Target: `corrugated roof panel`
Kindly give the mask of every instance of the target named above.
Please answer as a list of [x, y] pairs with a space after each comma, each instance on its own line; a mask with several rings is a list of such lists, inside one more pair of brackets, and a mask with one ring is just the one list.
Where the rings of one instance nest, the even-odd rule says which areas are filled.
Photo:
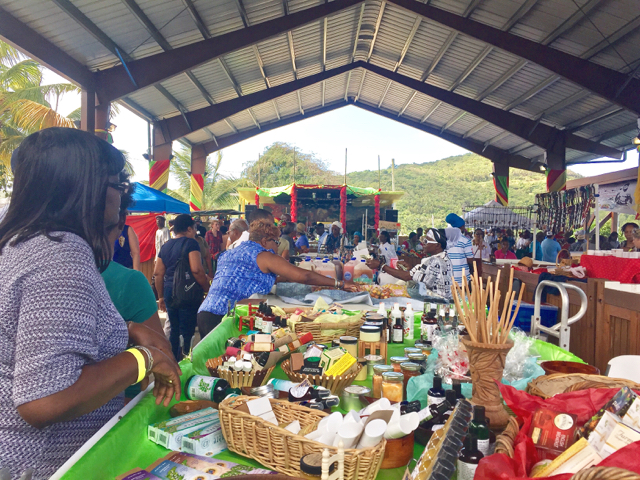
[[[382, 107], [395, 113], [398, 114], [404, 105], [408, 97], [414, 90], [394, 82], [392, 82], [386, 94]], [[384, 93], [383, 89], [380, 96]]]
[[234, 0], [218, 0], [214, 1], [198, 1], [194, 2], [197, 11], [211, 36], [217, 36], [244, 28], [242, 21], [235, 4]]
[[277, 106], [282, 117], [294, 114], [295, 112], [299, 112], [299, 105], [297, 93], [293, 92], [283, 96], [276, 99]]
[[257, 45], [258, 50], [263, 63], [266, 74], [273, 86], [279, 84], [276, 78], [286, 73], [291, 75], [286, 77], [288, 82], [289, 78], [293, 79], [292, 65], [286, 35], [281, 35], [267, 40]]
[[348, 75], [347, 72], [343, 74], [330, 79], [325, 82], [325, 104], [335, 102], [333, 101], [343, 100], [345, 92]]
[[456, 134], [460, 136], [464, 135], [467, 131], [477, 124], [480, 120], [479, 118], [467, 113], [463, 117], [459, 119], [447, 130]]
[[242, 111], [228, 118], [230, 119], [235, 127], [240, 131], [256, 127], [255, 124], [247, 110]]
[[489, 87], [518, 62], [518, 58], [503, 51], [496, 49], [492, 50], [454, 92], [468, 97], [475, 98]]
[[626, 73], [630, 71], [626, 64], [632, 64], [634, 69], [637, 65], [636, 62], [640, 56], [640, 52], [638, 47], [640, 44], [640, 28], [636, 30], [624, 37], [623, 41], [616, 43], [613, 47], [607, 48], [597, 55], [591, 58], [590, 60], [601, 65]]
[[469, 18], [475, 21], [489, 25], [495, 28], [502, 29], [507, 22], [518, 11], [524, 0], [483, 0], [475, 9]]
[[[489, 140], [502, 133], [503, 133], [503, 130], [493, 124], [489, 124], [468, 138], [483, 143]], [[474, 127], [476, 124], [474, 122]]]
[[266, 88], [259, 69], [255, 54], [252, 48], [246, 48], [241, 50], [236, 51], [224, 56], [224, 60], [232, 76], [240, 88], [244, 95]]
[[464, 72], [467, 67], [478, 55], [486, 47], [482, 43], [462, 35], [458, 35], [449, 47], [445, 55], [427, 80], [428, 83], [448, 90], [460, 75]]
[[594, 112], [599, 111], [611, 105], [611, 103], [595, 95], [590, 95], [571, 104], [560, 110], [545, 117], [549, 122], [559, 126], [566, 126]]
[[370, 46], [372, 40], [375, 32], [375, 28], [377, 20], [381, 7], [381, 2], [378, 0], [373, 0], [371, 1], [367, 1], [365, 5], [356, 54], [356, 60], [361, 60], [366, 61]]
[[358, 8], [352, 8], [337, 15], [328, 18], [327, 27], [327, 37], [326, 68], [328, 69], [343, 65], [351, 61], [351, 57], [360, 9]]
[[565, 99], [581, 91], [581, 89], [568, 81], [558, 80], [514, 109], [513, 112], [527, 117], [532, 118], [555, 106]]
[[416, 16], [398, 8], [389, 3], [385, 8], [380, 27], [372, 55], [371, 62], [379, 66], [392, 70], [399, 59], [406, 41], [416, 20]]
[[234, 133], [232, 129], [231, 129], [226, 121], [220, 121], [208, 127], [216, 137], [220, 137], [229, 135]]
[[318, 5], [324, 3], [324, 0], [284, 0], [287, 1], [289, 13], [293, 13], [313, 7]]
[[[582, 136], [589, 138], [597, 137], [605, 133], [626, 125], [630, 125], [637, 121], [637, 117], [630, 112], [626, 111], [621, 111], [621, 112], [609, 118], [605, 121], [597, 122], [579, 130], [576, 133]], [[635, 132], [637, 135], [637, 128]]]
[[305, 88], [300, 91], [300, 95], [302, 103], [303, 110], [311, 109], [312, 108], [321, 105], [321, 101], [322, 89], [321, 83], [318, 83]]
[[[163, 37], [175, 48], [182, 46], [201, 40], [202, 38], [184, 4], [179, 0], [137, 0], [135, 1]], [[137, 28], [146, 32], [143, 25], [139, 23]], [[113, 6], [113, 1], [108, 3]], [[129, 16], [134, 16], [130, 12]]]
[[[524, 18], [512, 28], [511, 33], [518, 35], [537, 42], [541, 41], [558, 28], [561, 24], [579, 9], [573, 1], [559, 0], [539, 0]], [[579, 6], [584, 5], [587, 0], [576, 0]]]
[[137, 91], [127, 96], [136, 103], [144, 108], [156, 117], [161, 118], [163, 117], [174, 116], [180, 113], [176, 109], [155, 87], [149, 87]]
[[433, 6], [459, 15], [462, 15], [470, 4], [472, 0], [434, 0], [429, 3]]
[[451, 30], [436, 23], [425, 19], [421, 23], [413, 39], [402, 64], [399, 69], [399, 73], [410, 76], [419, 80], [428, 68], [451, 32]]
[[195, 144], [206, 142], [212, 140], [211, 135], [203, 129], [202, 129], [185, 136], [185, 137], [190, 143]]
[[366, 102], [377, 105], [380, 99], [382, 93], [386, 87], [388, 80], [375, 74], [368, 72], [364, 82], [361, 94], [361, 99]]
[[218, 103], [238, 97], [230, 82], [217, 61], [214, 61], [198, 67], [192, 70], [192, 72], [212, 97], [216, 103]]
[[282, 1], [278, 0], [244, 0], [243, 3], [245, 10], [249, 19], [250, 25], [254, 25], [283, 16], [283, 8]]
[[293, 46], [295, 52], [296, 64], [299, 68], [305, 68], [312, 64], [321, 64], [322, 49], [323, 27], [322, 22], [314, 22], [297, 29], [292, 32]]
[[535, 86], [539, 85], [544, 80], [551, 76], [551, 73], [536, 65], [527, 64], [508, 80], [504, 83], [494, 92], [485, 99], [485, 102], [501, 108], [505, 106]]
[[186, 110], [190, 111], [209, 106], [209, 104], [201, 93], [186, 76], [186, 74], [183, 74], [164, 81], [160, 84], [168, 90], [171, 95], [179, 101]]
[[[361, 79], [364, 72], [362, 68], [360, 68], [351, 71], [351, 75], [348, 86], [348, 98], [354, 98], [357, 94]], [[349, 73], [347, 73], [347, 78], [349, 78]]]
[[252, 111], [255, 116], [260, 124], [264, 123], [278, 120], [273, 104], [270, 100], [269, 102], [265, 102], [256, 106], [252, 107]]
[[442, 103], [438, 109], [428, 118], [427, 122], [432, 125], [436, 126], [439, 128], [443, 127], [453, 116], [459, 113], [459, 109], [448, 104]]
[[[419, 121], [424, 117], [427, 112], [431, 110], [438, 101], [421, 93], [416, 93], [403, 114], [405, 116], [413, 119]], [[410, 94], [403, 104], [403, 107], [411, 97]]]

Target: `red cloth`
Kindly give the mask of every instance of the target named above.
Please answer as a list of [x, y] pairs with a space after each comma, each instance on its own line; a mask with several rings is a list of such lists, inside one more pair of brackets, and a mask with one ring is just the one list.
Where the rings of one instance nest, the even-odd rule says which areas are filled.
[[495, 258], [498, 259], [517, 259], [516, 254], [508, 250], [506, 254], [504, 254], [501, 250], [497, 250], [495, 253]]
[[128, 216], [126, 220], [126, 224], [133, 228], [139, 240], [140, 248], [140, 261], [145, 262], [155, 258], [155, 236], [157, 229], [157, 225], [156, 221], [157, 213], [151, 213], [151, 214]]
[[611, 256], [603, 256], [581, 255], [580, 265], [586, 268], [588, 277], [606, 279], [623, 283], [640, 283], [640, 259], [623, 258]]
[[[512, 459], [503, 454], [492, 455], [481, 461], [475, 476], [484, 480], [507, 480], [528, 478], [527, 474], [535, 463], [539, 461], [538, 455], [534, 445], [528, 434], [532, 415], [538, 407], [544, 406], [553, 410], [575, 414], [577, 418], [577, 425], [583, 425], [619, 391], [615, 389], [591, 389], [561, 394], [556, 395], [546, 400], [498, 383], [503, 398], [505, 402], [517, 416], [522, 426], [514, 442], [514, 458]], [[598, 466], [616, 466], [640, 473], [640, 463], [634, 460], [640, 453], [640, 442], [636, 442], [622, 449], [601, 462]], [[556, 480], [567, 480], [571, 478], [570, 474], [548, 477]]]

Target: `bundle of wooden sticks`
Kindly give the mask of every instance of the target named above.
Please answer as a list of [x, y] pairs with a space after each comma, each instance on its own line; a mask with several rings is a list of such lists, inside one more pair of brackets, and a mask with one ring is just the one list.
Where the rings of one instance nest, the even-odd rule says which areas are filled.
[[[515, 311], [511, 307], [516, 294], [513, 290], [513, 269], [510, 269], [509, 289], [504, 300], [502, 315], [499, 316], [499, 305], [501, 293], [498, 287], [500, 280], [500, 271], [498, 271], [495, 284], [489, 279], [485, 288], [483, 279], [479, 278], [476, 271], [471, 279], [471, 289], [467, 282], [465, 272], [462, 276], [463, 284], [461, 287], [452, 277], [453, 287], [452, 292], [458, 316], [462, 321], [469, 334], [471, 341], [478, 343], [505, 344], [518, 313], [525, 288], [521, 287]], [[489, 301], [489, 309], [487, 313], [487, 301]]]

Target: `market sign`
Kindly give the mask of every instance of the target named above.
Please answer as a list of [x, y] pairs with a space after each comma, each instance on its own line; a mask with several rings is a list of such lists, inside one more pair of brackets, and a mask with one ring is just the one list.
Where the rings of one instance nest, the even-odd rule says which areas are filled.
[[600, 209], [619, 213], [636, 215], [636, 207], [634, 199], [634, 194], [638, 181], [632, 180], [599, 186], [599, 195], [597, 199]]

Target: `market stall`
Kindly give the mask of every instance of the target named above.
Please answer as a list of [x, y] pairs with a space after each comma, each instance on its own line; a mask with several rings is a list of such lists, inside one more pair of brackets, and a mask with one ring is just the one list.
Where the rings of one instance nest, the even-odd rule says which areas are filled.
[[[458, 335], [458, 328], [440, 337], [428, 325], [437, 325], [439, 314], [429, 306], [424, 316], [422, 311], [409, 315], [413, 320], [413, 339], [404, 339], [399, 342], [384, 342], [384, 353], [378, 350], [371, 350], [366, 360], [371, 371], [365, 373], [358, 378], [338, 387], [336, 383], [325, 383], [340, 398], [340, 404], [330, 408], [335, 412], [347, 413], [352, 408], [366, 408], [367, 403], [375, 401], [375, 395], [390, 399], [397, 389], [383, 387], [376, 395], [376, 376], [387, 371], [401, 370], [398, 398], [417, 403], [416, 409], [423, 415], [431, 411], [428, 406], [432, 395], [438, 395], [435, 380], [446, 379], [445, 389], [462, 395], [458, 398], [476, 396], [475, 386], [472, 394], [471, 384], [457, 383], [451, 367], [461, 363], [451, 360], [452, 354], [463, 344], [451, 343]], [[100, 472], [100, 478], [114, 478], [136, 468], [144, 469], [170, 454], [170, 450], [149, 440], [148, 426], [171, 420], [170, 410], [176, 402], [169, 407], [157, 406], [148, 390], [141, 394], [115, 418], [113, 423], [104, 429], [62, 467], [52, 479], [96, 478], [96, 472]], [[442, 443], [451, 441], [450, 436], [455, 432], [454, 425], [466, 413], [462, 410], [471, 404], [458, 402], [450, 418], [457, 418], [446, 423], [441, 434], [435, 435], [422, 422], [418, 430], [407, 435], [401, 432], [393, 438], [382, 439], [372, 446], [361, 450], [345, 450], [345, 472], [352, 472], [344, 478], [399, 479], [404, 477], [407, 462], [412, 458], [420, 459], [413, 472], [414, 478], [425, 478], [423, 469], [435, 467], [429, 464], [425, 451], [433, 452], [443, 448]], [[219, 404], [222, 430], [228, 449], [212, 454], [215, 461], [256, 468], [265, 468], [292, 474], [300, 468], [293, 459], [299, 459], [300, 453], [282, 452], [282, 438], [287, 438], [288, 446], [295, 440], [303, 446], [303, 453], [322, 452], [323, 445], [319, 439], [305, 441], [303, 436], [272, 426], [267, 429], [273, 432], [264, 438], [248, 431], [236, 439], [231, 426], [235, 417], [233, 405], [245, 404], [259, 394], [264, 394], [264, 390], [255, 392], [253, 397], [240, 396], [228, 398]], [[249, 316], [248, 306], [238, 305], [233, 316], [229, 316], [195, 348], [190, 358], [181, 361], [183, 394], [181, 400], [189, 398], [188, 385], [194, 375], [211, 376], [211, 361], [228, 353], [228, 345], [238, 345], [239, 338], [251, 328], [250, 321], [257, 320], [257, 316]], [[323, 322], [319, 327], [295, 323], [292, 328], [301, 342], [308, 341], [304, 334], [310, 333], [329, 347], [335, 341], [346, 351], [359, 355], [352, 349], [350, 337], [354, 339], [353, 348], [370, 348], [372, 339], [363, 335], [363, 322], [373, 325], [387, 317], [370, 310], [365, 319], [364, 312], [353, 306], [354, 310], [317, 312], [321, 314], [343, 315], [354, 320], [352, 326], [334, 323], [334, 328], [342, 327], [346, 330], [327, 331]], [[518, 379], [506, 376], [515, 363], [508, 361], [503, 384], [522, 388], [543, 373], [533, 357], [525, 363], [532, 369], [520, 374], [529, 376]], [[541, 360], [565, 360], [581, 362], [578, 358], [554, 346], [533, 340], [531, 346], [536, 349]], [[299, 374], [292, 371], [291, 362], [298, 360], [290, 356], [270, 368], [268, 379], [271, 384], [276, 380], [295, 380]], [[236, 413], [244, 422], [251, 421], [260, 436], [263, 431], [260, 423], [244, 411]], [[440, 322], [440, 328], [446, 330], [448, 324], [453, 328], [455, 315], [453, 307]], [[417, 362], [418, 371], [406, 377], [404, 373], [410, 372], [404, 355], [414, 355], [409, 363]], [[280, 415], [280, 405], [289, 405], [285, 400], [270, 399], [276, 415]], [[389, 460], [388, 455], [392, 455], [403, 455], [403, 460], [398, 464]], [[283, 464], [279, 455], [288, 455], [291, 459], [290, 464]], [[364, 387], [363, 392], [345, 387], [349, 385]], [[357, 468], [353, 466], [353, 454], [360, 458]], [[310, 416], [315, 410], [322, 419], [322, 411], [307, 408]], [[262, 318], [264, 331], [267, 318], [272, 312], [267, 311], [267, 315]], [[367, 474], [357, 475], [358, 469], [366, 469]], [[337, 451], [336, 447], [324, 445], [333, 453]], [[509, 399], [514, 395], [509, 389], [505, 394]], [[402, 322], [402, 329], [410, 328], [407, 322]], [[451, 381], [462, 388], [452, 388]], [[432, 343], [426, 341], [432, 333]], [[357, 371], [360, 375], [364, 371], [358, 367]], [[403, 380], [406, 391], [403, 397]], [[239, 394], [248, 393], [244, 388]], [[390, 316], [396, 315], [392, 309]], [[424, 362], [423, 369], [418, 364]], [[288, 425], [293, 417], [288, 417]], [[382, 367], [390, 363], [391, 367]], [[511, 337], [516, 342], [522, 341]]]

